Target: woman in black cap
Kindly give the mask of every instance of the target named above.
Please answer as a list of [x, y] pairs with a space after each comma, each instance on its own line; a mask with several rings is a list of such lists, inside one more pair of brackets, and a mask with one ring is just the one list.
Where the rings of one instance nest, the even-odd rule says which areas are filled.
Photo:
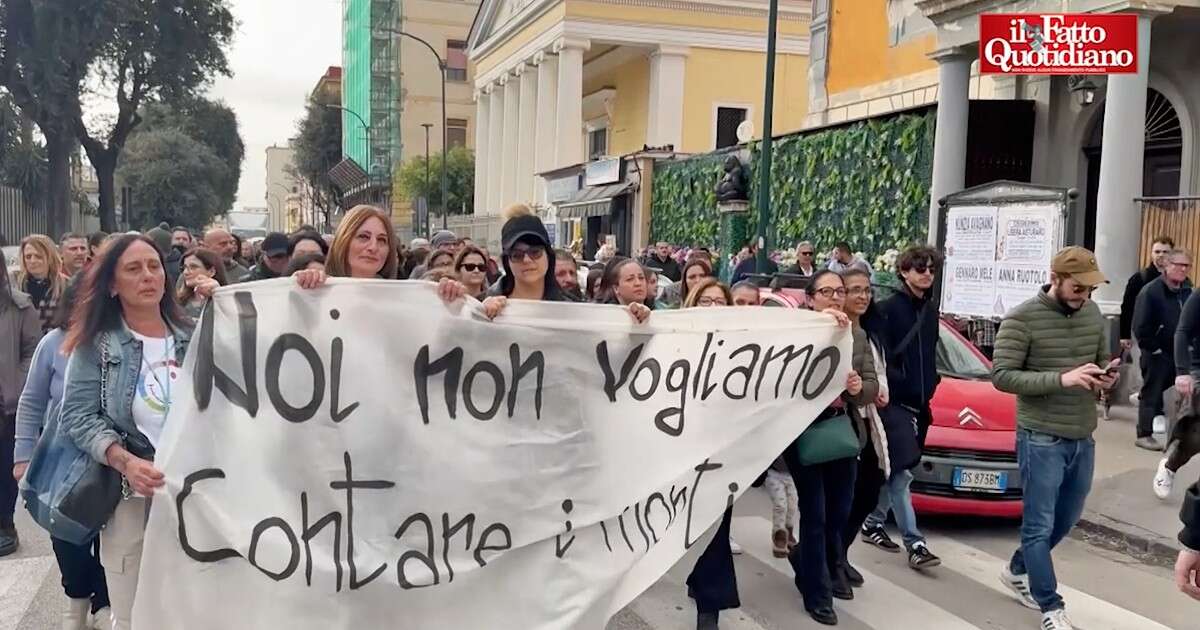
[[[534, 215], [529, 207], [523, 204], [517, 204], [505, 209], [503, 215], [506, 219], [501, 234], [503, 252], [502, 259], [505, 274], [489, 291], [489, 296], [483, 303], [488, 318], [494, 318], [502, 312], [509, 298], [542, 301], [569, 301], [563, 294], [555, 277], [555, 257], [549, 236], [540, 218]], [[644, 322], [649, 316], [651, 310], [642, 304], [630, 304], [627, 309], [638, 323]]]

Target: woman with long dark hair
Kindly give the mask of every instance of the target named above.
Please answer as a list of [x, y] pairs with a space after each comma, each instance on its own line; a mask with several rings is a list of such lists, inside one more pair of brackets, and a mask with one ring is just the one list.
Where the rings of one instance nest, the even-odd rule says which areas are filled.
[[[20, 399], [17, 417], [17, 431], [13, 475], [19, 482], [24, 475], [45, 426], [57, 422], [65, 381], [68, 358], [61, 350], [78, 290], [77, 282], [69, 284], [62, 296], [54, 320], [54, 328], [43, 337], [33, 358], [28, 378]], [[94, 615], [100, 628], [111, 628], [111, 613], [107, 586], [95, 543], [78, 545], [51, 536], [51, 543], [62, 578], [62, 586], [69, 601], [61, 623], [64, 630], [86, 630], [89, 612]]]
[[453, 267], [458, 279], [464, 286], [468, 295], [483, 299], [488, 287], [488, 279], [487, 275], [488, 269], [486, 255], [481, 249], [473, 245], [465, 245], [455, 258]]
[[[853, 599], [853, 591], [848, 587], [834, 583], [833, 577], [841, 574], [841, 561], [844, 552], [841, 537], [849, 516], [854, 489], [858, 453], [825, 461], [814, 462], [802, 459], [799, 446], [804, 439], [803, 435], [784, 451], [784, 460], [796, 486], [800, 517], [799, 540], [789, 557], [806, 610], [815, 621], [827, 625], [837, 625], [838, 619], [833, 607], [833, 598]], [[865, 335], [861, 329], [852, 327], [853, 339], [852, 370], [847, 379], [843, 395], [818, 415], [806, 432], [825, 422], [849, 420], [861, 445], [863, 432], [856, 407], [874, 402], [878, 389], [874, 365]], [[842, 323], [849, 320], [843, 312], [846, 296], [845, 284], [838, 274], [827, 270], [815, 275], [806, 290], [812, 310], [834, 314]]]
[[19, 543], [14, 521], [14, 513], [17, 496], [17, 480], [8, 472], [13, 470], [15, 419], [21, 392], [24, 386], [31, 361], [41, 336], [41, 325], [38, 313], [29, 297], [11, 285], [4, 256], [0, 254], [0, 557], [12, 554], [17, 550]]
[[83, 282], [62, 349], [70, 354], [60, 418], [61, 428], [80, 449], [120, 473], [128, 490], [112, 514], [95, 514], [95, 520], [108, 522], [100, 534], [100, 557], [109, 590], [114, 629], [129, 630], [136, 591], [149, 498], [164, 484], [163, 474], [154, 467], [154, 456], [172, 404], [172, 395], [191, 336], [191, 322], [176, 303], [167, 281], [162, 254], [151, 239], [134, 233], [116, 237], [104, 248]]
[[619, 256], [610, 259], [605, 265], [595, 301], [606, 304], [615, 304], [632, 308], [636, 305], [645, 306], [649, 311], [653, 302], [653, 297], [649, 291], [645, 267], [637, 260]]
[[224, 265], [216, 252], [202, 248], [192, 248], [181, 257], [183, 282], [176, 293], [176, 299], [187, 315], [194, 320], [198, 320], [202, 311], [216, 288], [228, 284]]

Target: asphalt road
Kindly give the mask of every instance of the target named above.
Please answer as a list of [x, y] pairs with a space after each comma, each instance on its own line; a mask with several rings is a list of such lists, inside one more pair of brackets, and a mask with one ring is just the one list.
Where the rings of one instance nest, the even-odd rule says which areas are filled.
[[[973, 519], [925, 519], [922, 524], [933, 551], [943, 558], [943, 566], [921, 574], [909, 568], [901, 554], [889, 554], [856, 542], [851, 559], [868, 579], [852, 602], [836, 602], [843, 630], [1013, 630], [1038, 628], [1039, 615], [1018, 605], [999, 584], [998, 573], [1018, 538], [1017, 524]], [[1167, 569], [1141, 563], [1133, 558], [1070, 538], [1055, 551], [1056, 568], [1070, 615], [1080, 630], [1189, 630], [1200, 628], [1200, 603], [1184, 598], [1174, 587]], [[769, 540], [769, 502], [762, 490], [752, 490], [735, 506], [734, 537], [746, 550], [736, 561], [742, 609], [722, 614], [722, 630], [787, 630], [823, 628], [805, 615], [787, 562], [772, 557]], [[55, 630], [64, 602], [57, 569], [46, 536], [19, 511], [18, 522], [23, 544], [18, 554], [0, 560], [0, 630]], [[697, 547], [654, 586], [610, 621], [609, 630], [689, 630], [695, 627], [695, 611], [683, 585], [701, 545]]]

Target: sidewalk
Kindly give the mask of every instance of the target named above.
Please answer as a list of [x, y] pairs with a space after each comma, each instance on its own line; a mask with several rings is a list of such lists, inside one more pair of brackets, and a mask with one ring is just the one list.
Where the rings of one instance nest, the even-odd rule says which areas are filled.
[[1178, 473], [1171, 497], [1165, 501], [1160, 500], [1152, 493], [1151, 484], [1162, 454], [1144, 450], [1134, 446], [1137, 408], [1126, 405], [1112, 408], [1109, 421], [1101, 420], [1096, 433], [1096, 461], [1093, 485], [1080, 526], [1086, 532], [1118, 540], [1135, 553], [1148, 555], [1161, 562], [1172, 562], [1180, 547], [1176, 537], [1180, 529], [1179, 510], [1185, 490], [1200, 477], [1200, 456], [1194, 459]]

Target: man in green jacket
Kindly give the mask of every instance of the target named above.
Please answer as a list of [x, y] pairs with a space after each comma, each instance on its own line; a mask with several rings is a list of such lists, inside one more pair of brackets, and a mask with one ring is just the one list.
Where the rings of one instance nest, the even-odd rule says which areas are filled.
[[1062, 598], [1059, 594], [1050, 552], [1071, 531], [1081, 515], [1092, 482], [1095, 444], [1092, 436], [1097, 424], [1095, 392], [1115, 385], [1117, 360], [1110, 361], [1104, 320], [1097, 305], [1089, 299], [1096, 286], [1107, 282], [1092, 252], [1081, 247], [1069, 247], [1059, 251], [1051, 263], [1050, 284], [1006, 315], [996, 336], [992, 381], [997, 389], [1017, 395], [1017, 453], [1025, 496], [1020, 546], [1002, 572], [1002, 580], [1023, 604], [1043, 612], [1041, 630], [1072, 630]]

